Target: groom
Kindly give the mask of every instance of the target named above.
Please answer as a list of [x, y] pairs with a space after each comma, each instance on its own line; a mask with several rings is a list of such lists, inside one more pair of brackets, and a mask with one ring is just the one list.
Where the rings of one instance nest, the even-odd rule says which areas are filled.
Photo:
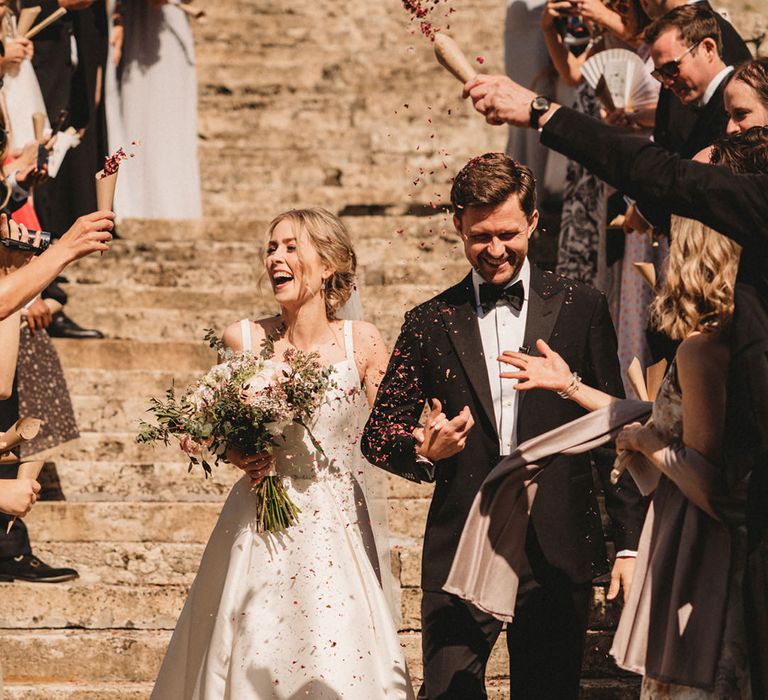
[[[530, 170], [503, 154], [490, 153], [471, 160], [456, 177], [451, 194], [455, 224], [472, 270], [461, 282], [408, 312], [362, 439], [363, 453], [376, 465], [414, 481], [436, 482], [426, 527], [422, 567], [422, 637], [425, 679], [418, 697], [431, 700], [471, 700], [485, 698], [484, 673], [490, 653], [503, 624], [459, 598], [442, 591], [471, 503], [489, 471], [520, 443], [577, 418], [585, 412], [575, 403], [546, 390], [514, 391], [515, 380], [501, 379], [497, 357], [505, 350], [531, 349], [542, 337], [587, 384], [617, 396], [623, 395], [616, 349], [616, 339], [605, 297], [594, 289], [542, 271], [527, 261], [528, 240], [536, 227], [535, 182]], [[561, 700], [577, 698], [592, 580], [609, 569], [589, 455], [554, 457], [541, 476], [526, 536], [526, 552], [514, 621], [507, 626], [511, 695], [514, 699]], [[615, 489], [608, 482], [609, 465], [599, 465], [618, 556], [613, 568], [611, 598], [628, 587], [645, 510], [639, 494], [626, 476]], [[418, 422], [426, 401], [432, 403], [423, 431]]]

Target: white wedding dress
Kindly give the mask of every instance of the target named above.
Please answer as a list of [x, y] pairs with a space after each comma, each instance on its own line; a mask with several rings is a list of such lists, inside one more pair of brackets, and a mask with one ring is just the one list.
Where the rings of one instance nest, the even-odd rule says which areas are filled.
[[[255, 529], [255, 502], [247, 476], [234, 485], [208, 543], [151, 696], [152, 700], [360, 699], [369, 700], [414, 698], [393, 618], [379, 580], [378, 563], [362, 481], [363, 463], [358, 441], [369, 411], [353, 356], [351, 321], [344, 322], [346, 359], [334, 365], [337, 387], [329, 390], [310, 427], [323, 453], [318, 453], [304, 428], [292, 424], [284, 436], [285, 444], [275, 449], [276, 467], [293, 502], [300, 508], [300, 522], [279, 535], [258, 534]], [[245, 322], [244, 347], [250, 349], [250, 332]]]

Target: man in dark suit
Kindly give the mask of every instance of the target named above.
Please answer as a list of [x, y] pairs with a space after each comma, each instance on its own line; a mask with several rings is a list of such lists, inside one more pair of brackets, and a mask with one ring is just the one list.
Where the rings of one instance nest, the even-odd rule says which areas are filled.
[[[469, 162], [455, 179], [451, 195], [455, 224], [472, 270], [462, 281], [408, 313], [362, 439], [362, 450], [370, 462], [409, 479], [436, 482], [426, 527], [422, 569], [422, 625], [424, 681], [419, 698], [469, 700], [485, 697], [484, 671], [490, 653], [503, 624], [459, 598], [442, 591], [470, 506], [486, 475], [514, 446], [584, 414], [578, 404], [547, 391], [516, 392], [513, 380], [500, 378], [499, 356], [505, 349], [532, 348], [540, 337], [561, 353], [574, 371], [573, 383], [583, 381], [615, 395], [623, 395], [614, 332], [605, 297], [595, 289], [535, 268], [527, 259], [528, 239], [536, 228], [535, 183], [531, 171], [503, 154], [486, 154]], [[527, 533], [526, 554], [514, 623], [506, 627], [513, 698], [577, 698], [592, 579], [609, 570], [589, 455], [554, 458], [540, 482]], [[620, 555], [615, 562], [611, 596], [628, 587], [645, 507], [629, 478], [617, 490], [609, 485], [607, 464], [600, 464], [608, 510], [614, 525], [614, 540]], [[422, 433], [418, 422], [427, 399], [433, 404]]]
[[[700, 114], [695, 105], [689, 104], [676, 98], [669, 86], [664, 84], [660, 92], [655, 116], [654, 141], [668, 149], [689, 158], [723, 133], [725, 123], [720, 127], [713, 125], [717, 130], [714, 134], [704, 132], [698, 125]], [[720, 55], [726, 66], [734, 66], [752, 58], [747, 46], [732, 25], [705, 0], [700, 2], [690, 3], [686, 0], [644, 0], [644, 7], [651, 18], [657, 20], [680, 7], [688, 7], [712, 12], [713, 18], [718, 28], [721, 39]], [[699, 130], [699, 137], [692, 136], [695, 130]], [[718, 102], [722, 108], [722, 98]]]
[[[543, 144], [579, 162], [613, 186], [635, 197], [647, 196], [656, 198], [674, 214], [696, 219], [738, 242], [743, 247], [735, 291], [735, 311], [729, 339], [731, 348], [724, 448], [724, 479], [729, 487], [750, 473], [747, 505], [748, 555], [744, 585], [747, 631], [753, 697], [768, 697], [768, 493], [768, 275], [768, 174], [734, 174], [725, 168], [687, 161], [644, 138], [633, 136], [553, 103], [545, 107], [534, 93], [503, 76], [481, 76], [467, 84], [464, 89], [490, 124], [524, 127], [535, 122], [541, 127]], [[768, 132], [762, 132], [763, 148], [768, 148]]]
[[[724, 133], [727, 120], [722, 94], [728, 76], [733, 69], [723, 58], [723, 42], [717, 14], [700, 3], [681, 5], [654, 21], [646, 30], [645, 39], [651, 49], [651, 56], [656, 69], [653, 74], [662, 82], [664, 99], [660, 98], [660, 105], [657, 109], [654, 139], [663, 145], [689, 159]], [[670, 110], [670, 92], [683, 108]]]

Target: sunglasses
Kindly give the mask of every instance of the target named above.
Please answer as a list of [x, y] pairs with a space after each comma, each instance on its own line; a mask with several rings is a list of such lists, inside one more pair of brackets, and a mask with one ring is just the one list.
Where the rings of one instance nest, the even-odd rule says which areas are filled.
[[688, 48], [685, 52], [675, 59], [669, 61], [656, 68], [651, 72], [651, 76], [660, 82], [673, 79], [679, 75], [680, 69], [680, 64], [684, 58], [696, 48], [702, 41], [698, 41]]

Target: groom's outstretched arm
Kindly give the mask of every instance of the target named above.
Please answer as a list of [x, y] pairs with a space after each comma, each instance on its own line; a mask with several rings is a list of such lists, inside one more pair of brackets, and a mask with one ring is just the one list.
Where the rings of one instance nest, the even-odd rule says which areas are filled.
[[405, 314], [405, 320], [377, 394], [371, 414], [362, 435], [361, 448], [364, 455], [371, 463], [403, 477], [417, 482], [434, 480], [431, 471], [417, 460], [414, 430], [419, 427], [419, 421], [427, 396], [425, 392], [421, 348], [421, 333], [416, 315], [412, 310]]

